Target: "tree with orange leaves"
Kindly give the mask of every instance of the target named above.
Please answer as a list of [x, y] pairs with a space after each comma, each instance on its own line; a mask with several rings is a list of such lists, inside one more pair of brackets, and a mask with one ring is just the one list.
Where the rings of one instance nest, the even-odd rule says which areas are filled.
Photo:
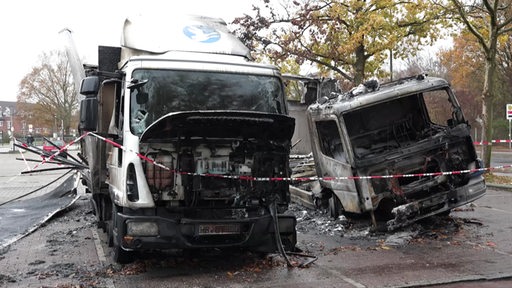
[[320, 72], [334, 72], [356, 85], [369, 76], [383, 76], [382, 65], [392, 51], [394, 57], [401, 58], [408, 57], [420, 49], [425, 44], [431, 44], [442, 35], [441, 25], [445, 20], [438, 6], [433, 6], [426, 0], [365, 0], [310, 0], [276, 1], [263, 0], [261, 5], [253, 7], [255, 15], [246, 15], [237, 19], [232, 23], [241, 27], [235, 32], [249, 47], [260, 51], [277, 64], [288, 59], [294, 59], [299, 65], [307, 61], [316, 64]]
[[[494, 102], [497, 97], [498, 62], [497, 62], [500, 46], [504, 42], [508, 39], [508, 35], [512, 30], [512, 4], [510, 0], [488, 0], [472, 1], [450, 0], [452, 6], [447, 8], [452, 10], [457, 19], [464, 25], [464, 27], [474, 38], [479, 47], [484, 59], [484, 78], [481, 96], [482, 106], [481, 118], [483, 122], [484, 136], [484, 141], [490, 141], [493, 137], [493, 116]], [[484, 145], [483, 154], [484, 165], [490, 167], [492, 146]]]

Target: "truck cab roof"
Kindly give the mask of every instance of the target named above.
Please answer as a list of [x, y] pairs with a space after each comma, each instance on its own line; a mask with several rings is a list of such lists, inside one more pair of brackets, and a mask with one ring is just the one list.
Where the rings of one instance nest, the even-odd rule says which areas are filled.
[[160, 55], [165, 54], [171, 51], [182, 51], [214, 54], [237, 55], [251, 60], [250, 50], [234, 35], [228, 30], [226, 22], [219, 18], [191, 15], [168, 15], [165, 17], [140, 17], [142, 16], [129, 17], [125, 20], [123, 30], [121, 41], [122, 52], [121, 59], [123, 62], [130, 57], [140, 55]]
[[404, 78], [391, 82], [380, 85], [378, 83], [370, 81], [360, 85], [349, 92], [337, 95], [334, 97], [321, 99], [316, 103], [310, 106], [309, 111], [324, 111], [324, 113], [328, 110], [336, 114], [339, 114], [383, 102], [421, 92], [426, 91], [449, 87], [449, 83], [445, 79], [434, 77], [430, 77], [424, 74], [420, 75]]

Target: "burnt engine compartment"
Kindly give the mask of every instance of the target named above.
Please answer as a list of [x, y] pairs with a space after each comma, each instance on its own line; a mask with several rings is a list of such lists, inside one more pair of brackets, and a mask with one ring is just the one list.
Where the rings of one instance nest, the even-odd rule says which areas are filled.
[[[420, 144], [416, 147], [411, 147], [399, 154], [392, 156], [388, 156], [386, 160], [359, 170], [357, 171], [365, 171], [370, 175], [408, 175], [405, 177], [375, 179], [371, 179], [371, 183], [375, 194], [379, 194], [383, 193], [393, 197], [399, 203], [405, 203], [409, 201], [423, 198], [444, 191], [449, 191], [455, 188], [460, 187], [468, 183], [469, 177], [469, 173], [457, 173], [450, 175], [442, 175], [441, 172], [452, 171], [458, 171], [476, 168], [477, 163], [474, 149], [470, 142], [472, 140], [468, 137], [448, 140], [441, 144], [438, 138], [429, 139]], [[382, 160], [381, 156], [377, 158]], [[426, 176], [423, 174], [431, 174]]]
[[223, 218], [242, 218], [249, 217], [254, 213], [258, 214], [265, 213], [260, 208], [275, 200], [278, 204], [279, 211], [283, 212], [287, 209], [290, 198], [287, 181], [256, 181], [252, 178], [288, 177], [289, 173], [288, 157], [289, 153], [286, 143], [275, 143], [271, 141], [254, 139], [199, 139], [182, 139], [167, 143], [154, 143], [141, 145], [141, 151], [146, 151], [143, 155], [171, 169], [167, 170], [147, 162], [143, 164], [147, 182], [151, 193], [157, 205], [179, 210], [185, 207], [192, 208], [189, 212], [195, 211], [196, 217], [200, 217], [204, 209], [240, 209], [227, 216], [224, 212], [219, 211]]
[[204, 219], [231, 218], [238, 219], [268, 215], [270, 205], [275, 203], [279, 214], [287, 210], [290, 199], [288, 181], [271, 181], [270, 177], [285, 178], [290, 176], [289, 156], [295, 120], [287, 115], [240, 111], [226, 111], [193, 111], [169, 113], [150, 125], [140, 137], [139, 151], [149, 158], [153, 159], [158, 163], [160, 159], [165, 160], [169, 169], [144, 166], [148, 186], [157, 206], [187, 217]]

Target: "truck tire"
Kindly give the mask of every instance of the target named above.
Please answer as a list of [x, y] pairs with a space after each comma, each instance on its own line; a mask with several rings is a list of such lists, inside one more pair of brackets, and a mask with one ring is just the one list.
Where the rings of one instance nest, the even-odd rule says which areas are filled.
[[108, 247], [113, 247], [114, 242], [113, 239], [113, 221], [109, 220], [111, 221], [108, 221], [106, 225], [107, 225], [107, 241]]
[[125, 250], [119, 245], [114, 243], [113, 248], [113, 260], [118, 263], [121, 264], [125, 264], [130, 263], [134, 261], [134, 252]]
[[112, 202], [110, 198], [106, 198], [103, 200], [109, 203], [104, 204], [105, 208], [105, 217], [104, 221], [105, 225], [105, 231], [107, 235], [107, 241], [108, 247], [112, 247], [113, 245], [113, 239], [114, 235], [113, 230], [113, 206]]
[[90, 203], [93, 210], [93, 213], [96, 217], [96, 228], [105, 231], [105, 225], [103, 211], [104, 211], [103, 206], [104, 205], [100, 195], [94, 195], [93, 196], [90, 200]]
[[[128, 251], [124, 250], [121, 246], [122, 239], [122, 235], [118, 231], [120, 230], [118, 226], [119, 224], [117, 220], [117, 206], [114, 204], [112, 204], [112, 215], [110, 223], [112, 223], [109, 228], [109, 232], [108, 239], [109, 246], [112, 246], [113, 251], [112, 255], [113, 257], [113, 261], [122, 264], [133, 262], [135, 254], [136, 253], [132, 251]], [[109, 244], [112, 243], [112, 245]]]
[[99, 212], [101, 216], [98, 221], [99, 227], [97, 228], [101, 228], [104, 233], [106, 233], [108, 228], [106, 220], [110, 217], [108, 209], [109, 205], [109, 200], [108, 202], [105, 196], [101, 196], [99, 200], [100, 204], [99, 203], [100, 209], [100, 211]]
[[330, 216], [335, 219], [336, 219], [341, 215], [343, 214], [343, 207], [340, 201], [337, 196], [333, 193], [329, 199], [329, 208]]
[[107, 241], [108, 247], [113, 247], [114, 243], [114, 219], [113, 206], [115, 205], [112, 205], [111, 212], [110, 220], [106, 221], [107, 237]]

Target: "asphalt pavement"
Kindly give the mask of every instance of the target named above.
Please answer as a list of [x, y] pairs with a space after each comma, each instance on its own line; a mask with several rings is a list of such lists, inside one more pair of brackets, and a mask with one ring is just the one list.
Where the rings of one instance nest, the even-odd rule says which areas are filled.
[[76, 188], [78, 184], [78, 176], [75, 171], [65, 170], [26, 173], [38, 165], [45, 168], [59, 167], [55, 164], [41, 164], [42, 158], [17, 151], [16, 153], [0, 153], [0, 253], [8, 248], [11, 244], [37, 229], [56, 213], [73, 204], [77, 197]]
[[40, 196], [52, 191], [55, 186], [61, 184], [55, 181], [69, 170], [59, 170], [43, 172], [24, 173], [34, 168], [37, 164], [41, 168], [56, 168], [60, 165], [45, 163], [47, 164], [40, 165], [43, 159], [39, 156], [28, 152], [21, 153], [20, 151], [8, 152], [0, 153], [0, 205], [17, 199], [21, 197], [28, 198]]
[[[151, 253], [130, 264], [119, 265], [112, 262], [105, 234], [96, 228], [88, 203], [89, 194], [81, 194], [80, 199], [66, 212], [12, 245], [10, 249], [0, 256], [0, 287], [149, 287], [153, 288], [166, 287], [293, 287], [310, 288], [327, 287], [357, 288], [372, 287], [440, 287], [448, 288], [475, 287], [511, 287], [512, 281], [512, 226], [510, 222], [512, 193], [491, 188], [486, 195], [474, 203], [453, 212], [450, 217], [436, 219], [411, 228], [391, 233], [372, 235], [360, 230], [350, 228], [342, 233], [322, 233], [320, 227], [325, 224], [319, 219], [310, 219], [318, 229], [298, 233], [299, 245], [307, 253], [318, 257], [317, 261], [305, 268], [288, 268], [280, 255], [276, 254], [266, 258], [257, 258], [250, 254], [232, 253], [178, 255], [167, 252]], [[399, 238], [404, 235], [410, 239], [391, 245], [389, 238]], [[294, 256], [291, 261], [305, 260]]]
[[[11, 245], [9, 249], [0, 253], [0, 287], [239, 287], [418, 287], [512, 287], [512, 225], [510, 221], [512, 213], [512, 192], [491, 186], [484, 197], [451, 213], [450, 217], [435, 218], [393, 233], [370, 234], [367, 229], [357, 229], [346, 224], [338, 230], [337, 221], [319, 217], [319, 212], [304, 209], [299, 225], [308, 229], [300, 229], [298, 236], [298, 246], [307, 253], [318, 257], [317, 261], [305, 268], [288, 268], [278, 254], [266, 259], [255, 259], [243, 254], [195, 255], [189, 258], [165, 253], [152, 254], [131, 264], [119, 265], [112, 263], [105, 233], [95, 227], [94, 218], [88, 205], [90, 194], [84, 194], [83, 186], [79, 188], [79, 199], [63, 214]], [[4, 197], [7, 201], [32, 190], [36, 186], [60, 176], [60, 172], [32, 175], [19, 174], [27, 167], [23, 161], [15, 160], [19, 156], [14, 154], [0, 154], [0, 190], [12, 194]], [[15, 189], [4, 189], [5, 184]], [[294, 256], [293, 261], [302, 261]], [[328, 231], [323, 226], [330, 227]]]

